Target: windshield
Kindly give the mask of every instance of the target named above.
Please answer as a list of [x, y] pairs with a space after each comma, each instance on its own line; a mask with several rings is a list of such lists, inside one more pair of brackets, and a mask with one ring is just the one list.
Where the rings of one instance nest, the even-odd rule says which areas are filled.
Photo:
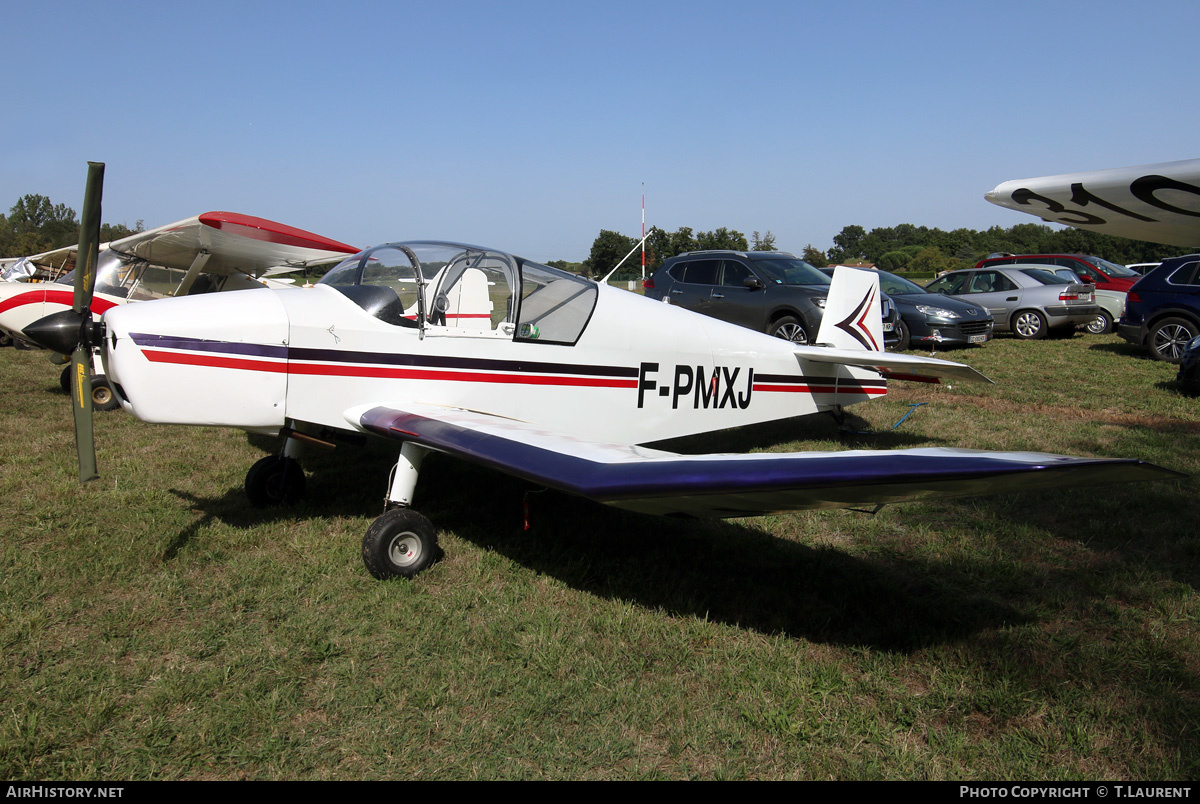
[[1110, 262], [1101, 258], [1088, 256], [1083, 258], [1086, 262], [1090, 263], [1103, 273], [1111, 277], [1121, 277], [1128, 278], [1141, 276], [1136, 272], [1122, 265]]
[[334, 287], [378, 319], [401, 326], [428, 325], [461, 330], [472, 335], [512, 335], [516, 340], [553, 344], [575, 344], [589, 320], [597, 298], [597, 285], [574, 275], [490, 249], [446, 242], [409, 242], [378, 246], [340, 262], [318, 284]]
[[879, 270], [878, 273], [882, 292], [889, 295], [920, 294], [928, 294], [929, 291], [913, 282], [886, 271]]
[[813, 285], [828, 286], [831, 282], [830, 278], [813, 266], [803, 260], [792, 258], [779, 258], [775, 259], [754, 260], [752, 265], [777, 284], [792, 285]]

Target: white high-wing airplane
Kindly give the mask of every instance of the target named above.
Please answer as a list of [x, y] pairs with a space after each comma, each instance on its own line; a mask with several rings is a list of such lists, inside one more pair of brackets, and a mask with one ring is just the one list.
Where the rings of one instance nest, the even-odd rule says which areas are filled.
[[[801, 346], [590, 281], [496, 250], [454, 243], [412, 242], [380, 245], [340, 262], [314, 289], [281, 289], [172, 299], [110, 309], [84, 341], [103, 345], [105, 369], [125, 410], [148, 422], [226, 426], [284, 436], [280, 453], [257, 462], [245, 478], [248, 496], [256, 506], [289, 502], [302, 492], [305, 477], [296, 458], [304, 442], [331, 443], [339, 433], [366, 433], [399, 442], [399, 456], [389, 483], [385, 511], [368, 529], [362, 548], [365, 565], [375, 577], [413, 576], [437, 559], [433, 524], [410, 508], [422, 459], [430, 450], [446, 453], [544, 485], [638, 512], [732, 518], [776, 511], [889, 503], [931, 495], [948, 496], [1177, 475], [1138, 461], [1077, 458], [1046, 454], [927, 449], [752, 455], [681, 455], [641, 446], [658, 440], [832, 410], [885, 394], [887, 378], [986, 380], [968, 366], [932, 358], [878, 351], [883, 336], [876, 274], [839, 268], [827, 302], [817, 346]], [[69, 352], [80, 335], [80, 319], [63, 313], [29, 327], [29, 334], [59, 352]], [[486, 292], [491, 313], [447, 325], [446, 314], [458, 297]]]
[[1122, 237], [1189, 248], [1200, 246], [1200, 159], [1050, 176], [1004, 182], [985, 195], [986, 200], [998, 205], [1037, 216], [1047, 221]]
[[[228, 212], [211, 212], [128, 236], [100, 247], [95, 293], [90, 308], [97, 319], [107, 310], [126, 303], [217, 291], [262, 288], [274, 275], [339, 260], [359, 249], [321, 236], [263, 218]], [[51, 313], [72, 309], [72, 275], [78, 246], [70, 246], [24, 258], [17, 264], [61, 277], [51, 282], [0, 282], [0, 330], [14, 338], [26, 339], [25, 327]], [[93, 400], [99, 410], [117, 406], [101, 371], [93, 376]], [[69, 387], [69, 369], [63, 369], [63, 388]]]

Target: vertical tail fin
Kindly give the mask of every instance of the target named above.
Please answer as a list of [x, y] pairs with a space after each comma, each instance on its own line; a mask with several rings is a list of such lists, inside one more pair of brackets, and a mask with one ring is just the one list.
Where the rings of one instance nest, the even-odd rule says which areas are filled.
[[839, 266], [835, 270], [816, 343], [849, 350], [883, 351], [884, 347], [881, 298], [878, 276], [874, 271], [862, 270]]

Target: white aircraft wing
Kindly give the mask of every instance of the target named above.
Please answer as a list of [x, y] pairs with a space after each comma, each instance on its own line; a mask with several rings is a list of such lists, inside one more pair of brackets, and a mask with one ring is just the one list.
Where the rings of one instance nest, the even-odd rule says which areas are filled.
[[202, 272], [223, 275], [237, 272], [258, 276], [281, 266], [301, 267], [338, 260], [361, 249], [316, 234], [262, 218], [231, 212], [207, 212], [185, 220], [128, 236], [110, 243], [109, 248], [117, 253], [138, 257], [152, 264], [173, 268], [190, 269], [199, 254], [208, 254]]
[[1200, 246], [1200, 159], [1008, 181], [984, 195], [987, 200], [998, 205], [1037, 216], [1047, 221], [1122, 237], [1189, 248]]
[[548, 431], [535, 425], [466, 410], [416, 404], [397, 406], [360, 406], [346, 412], [346, 420], [360, 430], [456, 456], [530, 481], [628, 510], [659, 515], [680, 514], [701, 517], [736, 517], [791, 510], [836, 508], [897, 502], [931, 496], [943, 497], [1051, 488], [1068, 485], [1183, 477], [1177, 473], [1136, 460], [1078, 458], [1042, 453], [993, 452], [939, 448], [880, 451], [684, 455], [641, 447], [606, 444]]

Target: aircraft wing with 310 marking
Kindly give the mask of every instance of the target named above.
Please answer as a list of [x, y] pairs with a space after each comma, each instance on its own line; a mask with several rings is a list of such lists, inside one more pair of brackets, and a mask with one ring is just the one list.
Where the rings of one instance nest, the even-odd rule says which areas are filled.
[[997, 205], [1040, 217], [1046, 221], [1122, 237], [1189, 248], [1200, 246], [1200, 158], [1173, 162], [1006, 181], [985, 195], [986, 200]]

